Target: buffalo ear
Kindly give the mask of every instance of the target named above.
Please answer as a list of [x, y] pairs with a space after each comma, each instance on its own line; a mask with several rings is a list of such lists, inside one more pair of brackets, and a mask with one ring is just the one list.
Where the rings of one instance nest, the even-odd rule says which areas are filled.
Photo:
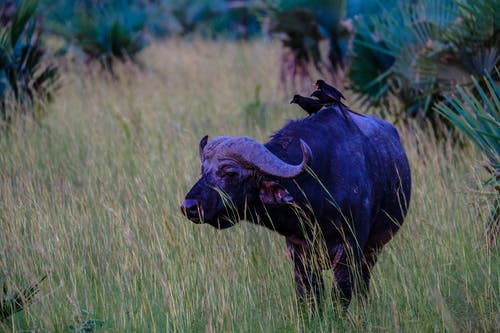
[[288, 191], [281, 185], [274, 181], [263, 181], [261, 185], [260, 190], [259, 197], [263, 204], [268, 205], [279, 205], [292, 203], [294, 199]]
[[208, 135], [206, 135], [200, 140], [199, 147], [199, 151], [200, 159], [201, 161], [202, 152], [208, 141]]

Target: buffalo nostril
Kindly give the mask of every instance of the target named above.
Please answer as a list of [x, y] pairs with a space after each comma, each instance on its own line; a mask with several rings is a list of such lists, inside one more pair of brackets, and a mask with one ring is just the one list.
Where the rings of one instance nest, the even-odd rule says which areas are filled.
[[185, 199], [181, 204], [180, 208], [184, 214], [190, 216], [197, 215], [198, 213], [198, 201], [195, 199]]
[[198, 201], [195, 199], [186, 199], [184, 203], [185, 206], [187, 210], [189, 210], [196, 209], [196, 208], [198, 205]]

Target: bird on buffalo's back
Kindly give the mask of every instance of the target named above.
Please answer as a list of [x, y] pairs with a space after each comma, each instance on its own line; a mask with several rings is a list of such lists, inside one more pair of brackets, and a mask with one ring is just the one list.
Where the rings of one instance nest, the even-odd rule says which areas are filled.
[[329, 104], [338, 103], [341, 101], [331, 97], [322, 91], [318, 89], [319, 90], [316, 90], [309, 96], [314, 97], [315, 97], [322, 103]]
[[311, 95], [312, 97], [316, 97], [319, 101], [325, 105], [337, 105], [340, 109], [344, 117], [348, 120], [346, 111], [357, 114], [356, 115], [365, 116], [348, 108], [341, 100], [342, 98], [345, 99], [345, 98], [341, 92], [335, 88], [329, 85], [323, 80], [317, 80], [315, 85], [317, 89]]
[[345, 98], [341, 92], [334, 87], [328, 84], [324, 81], [324, 80], [320, 79], [316, 81], [315, 86], [317, 90], [319, 90], [327, 96], [328, 96], [333, 99], [340, 102], [342, 100], [340, 99], [345, 99]]
[[315, 113], [319, 111], [325, 104], [315, 99], [310, 98], [306, 97], [296, 94], [290, 102], [290, 104], [297, 104], [305, 111], [310, 115]]

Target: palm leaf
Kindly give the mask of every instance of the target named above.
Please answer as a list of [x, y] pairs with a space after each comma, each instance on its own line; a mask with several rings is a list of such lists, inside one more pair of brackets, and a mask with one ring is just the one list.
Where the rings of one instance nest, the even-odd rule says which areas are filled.
[[13, 18], [11, 31], [10, 36], [10, 43], [12, 48], [14, 48], [19, 39], [36, 10], [38, 5], [39, 0], [26, 0], [21, 2], [17, 11]]
[[[65, 9], [69, 12], [67, 18], [59, 18], [56, 22], [56, 31], [65, 38], [68, 42], [80, 47], [90, 60], [99, 60], [104, 66], [112, 65], [113, 61], [117, 59], [122, 60], [135, 60], [135, 56], [146, 46], [145, 40], [143, 37], [146, 20], [146, 14], [144, 10], [137, 6], [133, 6], [127, 1], [113, 0], [115, 1], [101, 2], [97, 5], [87, 6], [83, 6], [77, 3], [70, 9]], [[112, 66], [109, 66], [108, 69], [112, 70]]]
[[[35, 116], [35, 109], [42, 105], [38, 102], [50, 98], [50, 89], [57, 78], [57, 71], [55, 67], [46, 64], [45, 51], [41, 43], [40, 34], [35, 31], [34, 15], [38, 4], [38, 0], [29, 0], [21, 2], [9, 25], [0, 29], [0, 119], [9, 124], [11, 120], [11, 115], [6, 108], [10, 102], [20, 105], [15, 110]], [[7, 99], [13, 99], [7, 104]]]
[[[408, 113], [426, 112], [439, 92], [437, 88], [442, 79], [436, 75], [440, 69], [434, 61], [428, 60], [429, 56], [443, 51], [446, 47], [445, 43], [439, 42], [447, 28], [455, 20], [458, 7], [452, 0], [445, 1], [428, 0], [412, 2], [391, 2], [382, 9], [379, 15], [369, 18], [366, 23], [358, 24], [358, 29], [354, 39], [354, 54], [350, 76], [354, 89], [366, 95], [371, 104], [377, 105], [391, 94], [398, 96]], [[389, 68], [384, 68], [385, 75], [381, 77], [379, 71], [367, 71], [364, 75], [360, 75], [360, 69], [377, 67], [375, 54], [380, 56], [393, 57]], [[378, 82], [379, 91], [374, 91], [370, 84], [382, 78], [385, 82]], [[368, 66], [366, 62], [373, 63]]]
[[[497, 195], [493, 197], [493, 201], [487, 223], [485, 234], [490, 243], [494, 243], [500, 228], [500, 149], [500, 90], [496, 82], [487, 71], [486, 74], [479, 83], [473, 76], [474, 91], [471, 91], [457, 87], [458, 95], [451, 98], [447, 97], [446, 102], [435, 105], [435, 109], [446, 117], [476, 145], [488, 158], [488, 164], [485, 168], [492, 174], [484, 182], [484, 186], [491, 186], [497, 191]], [[496, 76], [500, 77], [499, 70], [495, 68]]]
[[457, 0], [459, 8], [459, 16], [461, 19], [458, 23], [452, 26], [453, 29], [450, 32], [450, 38], [456, 41], [457, 44], [467, 45], [476, 44], [481, 44], [485, 41], [490, 40], [500, 26], [500, 14], [498, 10], [498, 0], [467, 1], [463, 0]]
[[451, 98], [447, 98], [445, 103], [442, 103], [435, 106], [436, 110], [446, 117], [458, 128], [463, 132], [486, 154], [491, 165], [496, 165], [500, 164], [500, 105], [499, 101], [500, 95], [500, 91], [497, 84], [489, 74], [483, 77], [482, 80], [486, 86], [487, 90], [473, 77], [475, 91], [473, 92], [457, 86], [458, 95]]

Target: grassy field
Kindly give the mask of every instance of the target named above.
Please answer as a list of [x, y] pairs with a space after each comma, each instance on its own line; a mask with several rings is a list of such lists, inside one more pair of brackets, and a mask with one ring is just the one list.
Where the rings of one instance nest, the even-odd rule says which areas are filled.
[[[477, 192], [483, 174], [479, 162], [481, 158], [470, 146], [457, 151], [447, 142], [438, 142], [411, 124], [399, 127], [412, 167], [414, 185], [409, 215], [401, 231], [383, 252], [375, 268], [371, 293], [365, 304], [355, 300], [344, 318], [335, 316], [331, 302], [327, 302], [324, 318], [303, 316], [296, 305], [291, 264], [287, 257], [284, 239], [273, 232], [244, 222], [228, 230], [218, 231], [208, 226], [194, 225], [181, 215], [178, 206], [186, 192], [199, 176], [198, 141], [204, 135], [248, 135], [263, 141], [288, 119], [305, 116], [295, 107], [287, 103], [293, 91], [284, 94], [278, 83], [279, 48], [272, 43], [237, 44], [170, 41], [161, 45], [153, 45], [142, 54], [145, 70], [124, 67], [118, 69], [119, 81], [81, 69], [71, 69], [64, 75], [63, 86], [42, 125], [26, 124], [0, 140], [0, 281], [13, 288], [21, 288], [47, 274], [31, 307], [0, 324], [0, 331], [37, 332], [170, 332], [371, 332], [459, 332], [500, 332], [500, 250], [488, 248], [483, 240], [484, 216], [487, 212], [483, 196]], [[254, 100], [255, 89], [260, 85], [265, 124], [246, 119], [246, 106]], [[332, 273], [325, 272], [328, 283], [332, 284]]]

